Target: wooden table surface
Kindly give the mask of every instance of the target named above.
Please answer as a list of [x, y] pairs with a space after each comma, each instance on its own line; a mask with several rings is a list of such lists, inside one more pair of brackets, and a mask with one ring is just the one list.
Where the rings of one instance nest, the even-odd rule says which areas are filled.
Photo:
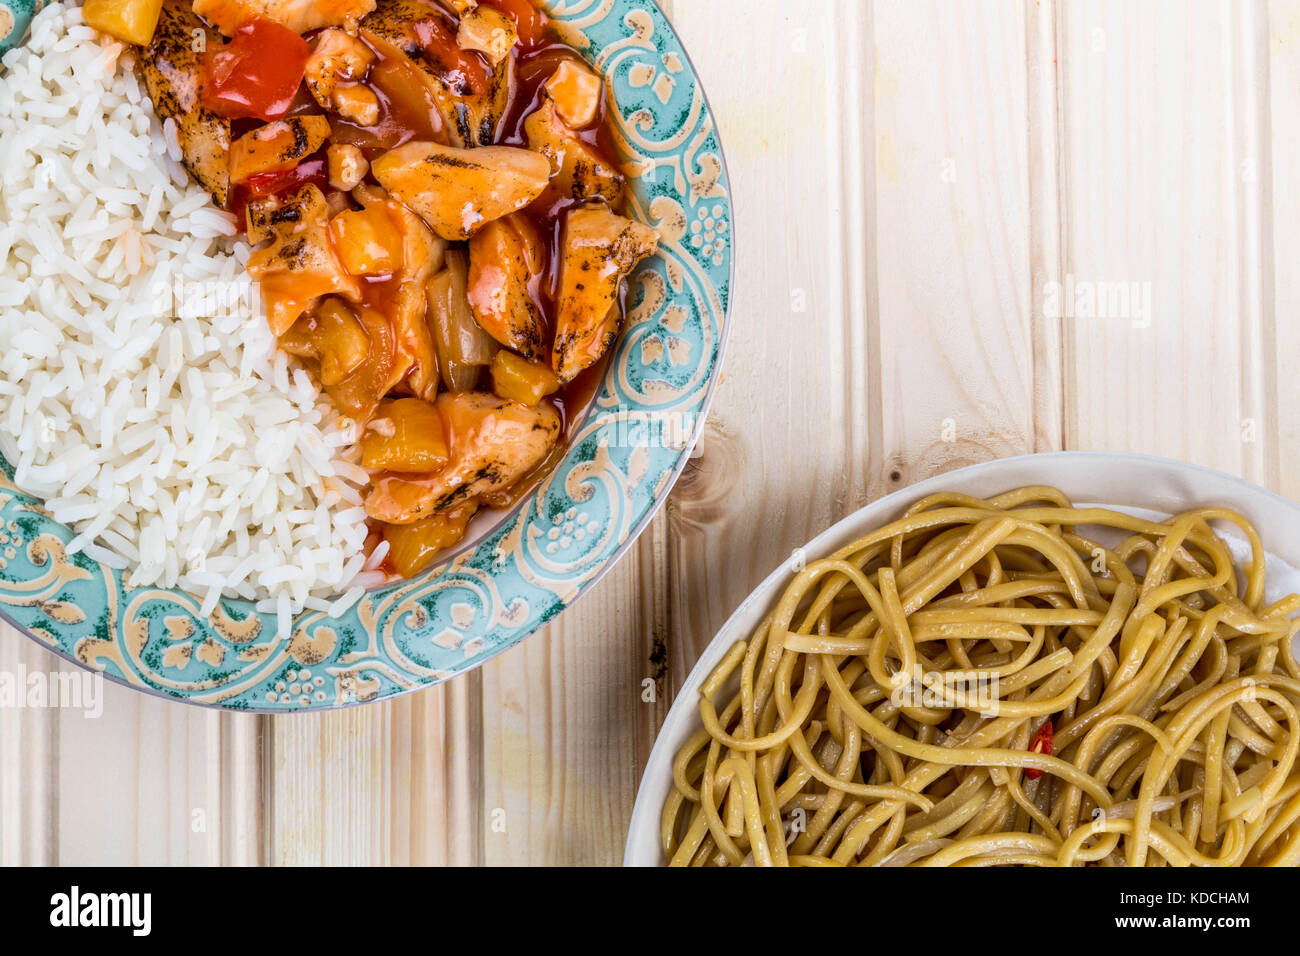
[[[605, 580], [550, 627], [466, 678], [389, 703], [331, 714], [274, 719], [216, 714], [108, 686], [101, 719], [55, 710], [0, 710], [0, 863], [609, 864], [619, 861], [637, 783], [658, 726], [696, 656], [744, 596], [802, 542], [876, 497], [921, 478], [989, 458], [1062, 448], [1150, 452], [1215, 467], [1300, 499], [1300, 172], [1300, 0], [669, 0], [664, 6], [693, 56], [715, 109], [733, 180], [738, 258], [732, 338], [703, 441], [665, 510]], [[34, 644], [8, 630], [0, 634], [0, 672], [61, 666]]]

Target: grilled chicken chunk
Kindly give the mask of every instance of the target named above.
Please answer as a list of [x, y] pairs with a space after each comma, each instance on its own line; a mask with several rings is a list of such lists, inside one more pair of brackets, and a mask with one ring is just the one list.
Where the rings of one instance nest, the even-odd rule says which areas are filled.
[[603, 206], [595, 205], [574, 209], [567, 215], [562, 242], [556, 329], [552, 365], [561, 382], [568, 382], [597, 361], [618, 337], [619, 297], [622, 282], [640, 261], [654, 253], [658, 244], [658, 234], [648, 226], [615, 214]]
[[436, 472], [419, 478], [386, 476], [377, 480], [364, 504], [369, 517], [391, 524], [407, 525], [487, 493], [510, 487], [545, 459], [558, 440], [561, 428], [559, 414], [550, 406], [530, 407], [482, 393], [441, 394], [436, 404], [446, 426], [450, 455], [450, 464]]
[[338, 29], [323, 30], [316, 38], [313, 51], [307, 62], [305, 79], [309, 90], [317, 103], [362, 126], [373, 126], [378, 120], [381, 111], [378, 98], [372, 90], [360, 84], [375, 59], [373, 52], [359, 40]]
[[477, 51], [484, 54], [494, 69], [506, 58], [519, 39], [518, 32], [512, 20], [501, 11], [488, 7], [476, 7], [461, 15], [457, 38], [457, 42], [461, 49]]
[[184, 0], [166, 0], [151, 42], [143, 52], [137, 66], [149, 97], [160, 118], [174, 120], [184, 165], [194, 180], [212, 195], [215, 203], [224, 207], [229, 195], [229, 171], [228, 158], [231, 142], [230, 122], [206, 109], [201, 102], [202, 54], [194, 51], [195, 38], [202, 35], [210, 46], [220, 45], [219, 35], [207, 29]]
[[249, 132], [232, 143], [229, 162], [230, 181], [235, 184], [245, 183], [255, 175], [287, 171], [297, 166], [303, 159], [319, 150], [330, 134], [329, 121], [323, 116], [303, 116], [274, 121]]
[[251, 277], [260, 281], [270, 327], [277, 336], [284, 334], [317, 299], [325, 295], [339, 294], [355, 301], [361, 297], [358, 281], [346, 273], [336, 257], [328, 233], [330, 209], [322, 192], [314, 185], [307, 185], [271, 213], [267, 227], [272, 234], [270, 244], [253, 251], [246, 266]]
[[533, 292], [544, 267], [542, 244], [536, 229], [524, 216], [516, 214], [488, 223], [469, 242], [468, 300], [478, 324], [498, 342], [532, 360], [543, 359], [547, 344], [546, 321]]
[[342, 27], [354, 31], [357, 23], [375, 8], [375, 0], [193, 0], [193, 12], [216, 26], [227, 36], [232, 36], [239, 27], [255, 16], [275, 21], [300, 34], [324, 27]]
[[621, 198], [625, 187], [625, 178], [617, 169], [603, 160], [598, 152], [581, 139], [559, 117], [555, 103], [548, 95], [539, 109], [527, 118], [524, 125], [530, 147], [544, 155], [549, 160], [553, 176], [545, 195], [553, 199], [568, 198], [582, 203], [600, 201], [613, 204]]
[[395, 278], [398, 283], [397, 293], [391, 315], [398, 349], [410, 357], [412, 362], [406, 384], [413, 395], [431, 401], [437, 396], [440, 383], [440, 373], [432, 332], [427, 320], [426, 284], [431, 275], [442, 267], [447, 246], [446, 242], [432, 233], [421, 219], [400, 203], [388, 199], [381, 201], [402, 238], [403, 266]]
[[514, 58], [505, 56], [489, 72], [483, 89], [474, 88], [463, 70], [448, 58], [448, 48], [457, 51], [455, 36], [442, 37], [448, 33], [444, 11], [430, 0], [378, 0], [376, 9], [361, 22], [361, 37], [385, 56], [397, 56], [415, 62], [429, 79], [452, 145], [460, 147], [488, 146], [494, 142], [509, 102], [515, 74]]
[[411, 142], [387, 152], [372, 162], [372, 173], [380, 184], [393, 196], [419, 214], [441, 238], [454, 241], [467, 240], [486, 223], [522, 209], [544, 191], [550, 178], [550, 161], [535, 151], [499, 146], [467, 150], [426, 142]]

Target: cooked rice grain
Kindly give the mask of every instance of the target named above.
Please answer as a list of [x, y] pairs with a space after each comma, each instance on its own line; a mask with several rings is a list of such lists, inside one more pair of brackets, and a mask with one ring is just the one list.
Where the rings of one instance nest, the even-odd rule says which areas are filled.
[[355, 603], [367, 532], [357, 487], [365, 473], [355, 465], [356, 427], [336, 414], [309, 377], [277, 351], [244, 266], [250, 249], [234, 239], [234, 220], [213, 206], [179, 165], [174, 129], [165, 129], [148, 105], [127, 48], [84, 27], [80, 7], [55, 2], [35, 17], [29, 44], [6, 54], [0, 77], [0, 156], [4, 156], [0, 222], [0, 451], [14, 467], [17, 486], [43, 498], [52, 514], [77, 532], [71, 547], [109, 565], [126, 568], [130, 584], [181, 587], [201, 597], [203, 614], [211, 611], [219, 594], [263, 601], [283, 631], [304, 606], [343, 608]]

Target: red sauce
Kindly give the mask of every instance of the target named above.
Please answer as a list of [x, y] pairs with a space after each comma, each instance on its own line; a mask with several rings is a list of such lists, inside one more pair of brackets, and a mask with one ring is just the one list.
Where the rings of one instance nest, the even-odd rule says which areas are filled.
[[[332, 143], [357, 145], [370, 161], [389, 149], [417, 140], [447, 144], [450, 140], [443, 116], [416, 62], [390, 48], [368, 44], [377, 57], [364, 84], [375, 93], [381, 107], [376, 125], [364, 128], [331, 113]], [[528, 0], [485, 0], [518, 23], [522, 42], [509, 54], [515, 60], [515, 81], [494, 144], [528, 148], [525, 120], [542, 104], [544, 84], [565, 60], [581, 60], [580, 54], [557, 39], [543, 13]], [[559, 464], [580, 427], [605, 375], [609, 360], [608, 353], [550, 399], [560, 413], [563, 437], [549, 456], [513, 487], [484, 503], [490, 507], [509, 508], [523, 498]], [[541, 243], [543, 266], [532, 292], [553, 330], [564, 214], [576, 204], [572, 198], [563, 196], [535, 203], [523, 212], [536, 227]], [[454, 48], [454, 21], [440, 10], [447, 22], [425, 30], [428, 61], [459, 75], [467, 93], [484, 88], [486, 64], [477, 53], [466, 54]], [[595, 122], [576, 134], [609, 165], [617, 169], [615, 141], [607, 121], [607, 95], [603, 90]], [[385, 315], [393, 312], [398, 284], [392, 275], [362, 279], [362, 305]], [[289, 117], [323, 112], [303, 84], [289, 108]], [[246, 188], [232, 190], [232, 205], [242, 206], [248, 199]], [[259, 124], [238, 120], [231, 131], [235, 137]], [[382, 531], [373, 527], [367, 550], [379, 541]], [[386, 562], [382, 569], [393, 576], [394, 568]]]
[[441, 114], [420, 73], [421, 67], [405, 59], [377, 54], [377, 61], [371, 69], [366, 85], [378, 96], [381, 117], [375, 126], [362, 127], [339, 117], [332, 117], [332, 142], [356, 144], [372, 160], [381, 153], [411, 141], [430, 141], [446, 144], [448, 140]]

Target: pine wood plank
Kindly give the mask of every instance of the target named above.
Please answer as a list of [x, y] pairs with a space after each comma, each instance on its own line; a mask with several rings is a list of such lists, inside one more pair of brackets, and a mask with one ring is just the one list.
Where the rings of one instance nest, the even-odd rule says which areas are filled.
[[1271, 244], [1266, 182], [1271, 164], [1263, 149], [1268, 120], [1265, 6], [1259, 4], [1087, 2], [1062, 2], [1063, 201], [1067, 209], [1064, 254], [1066, 278], [1132, 291], [1130, 309], [1112, 308], [1110, 317], [1088, 317], [1086, 307], [1064, 321], [1072, 358], [1068, 444], [1073, 447], [1146, 452], [1190, 460], [1266, 482], [1277, 481], [1277, 445], [1267, 437], [1276, 430], [1271, 392], [1272, 282], [1262, 250]]
[[[0, 864], [192, 865], [253, 864], [262, 861], [261, 774], [257, 719], [180, 705], [105, 682], [102, 686], [102, 715], [93, 718], [81, 710], [48, 708], [0, 711]], [[79, 676], [84, 672], [61, 661], [7, 625], [0, 625], [0, 672], [16, 676], [64, 672]]]

